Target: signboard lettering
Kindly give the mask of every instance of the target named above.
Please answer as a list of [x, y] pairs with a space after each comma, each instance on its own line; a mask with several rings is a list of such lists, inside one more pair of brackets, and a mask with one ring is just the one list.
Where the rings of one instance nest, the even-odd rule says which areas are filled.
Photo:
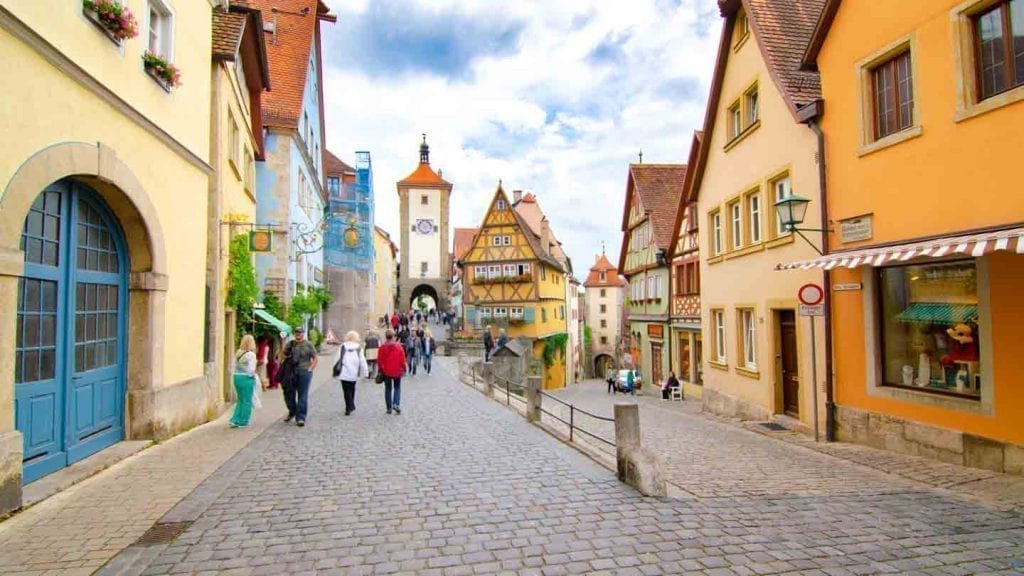
[[873, 217], [872, 213], [850, 219], [840, 220], [840, 238], [843, 243], [848, 243], [869, 240], [873, 237], [873, 227], [872, 223]]

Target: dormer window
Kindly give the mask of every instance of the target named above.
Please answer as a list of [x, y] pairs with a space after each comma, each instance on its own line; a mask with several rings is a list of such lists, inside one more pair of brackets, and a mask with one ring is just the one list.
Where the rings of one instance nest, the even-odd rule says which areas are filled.
[[606, 279], [606, 274], [605, 272], [601, 272], [599, 273], [600, 281], [605, 281]]
[[498, 200], [496, 203], [496, 207], [497, 211], [502, 212], [500, 211], [505, 211], [506, 207], [506, 202], [503, 200]]

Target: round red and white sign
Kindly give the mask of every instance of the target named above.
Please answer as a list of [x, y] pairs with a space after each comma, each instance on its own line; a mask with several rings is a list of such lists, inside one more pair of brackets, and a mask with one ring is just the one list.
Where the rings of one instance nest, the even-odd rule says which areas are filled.
[[798, 292], [798, 298], [803, 305], [812, 306], [820, 304], [824, 298], [824, 292], [822, 287], [816, 284], [810, 283], [802, 286]]

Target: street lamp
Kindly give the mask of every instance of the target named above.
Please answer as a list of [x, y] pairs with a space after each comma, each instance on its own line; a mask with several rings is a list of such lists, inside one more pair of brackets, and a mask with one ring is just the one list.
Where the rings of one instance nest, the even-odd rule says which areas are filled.
[[809, 244], [819, 255], [823, 255], [822, 251], [803, 234], [803, 232], [818, 232], [827, 233], [828, 229], [801, 228], [798, 226], [804, 222], [808, 206], [811, 200], [808, 198], [789, 193], [774, 204], [779, 221], [783, 230], [795, 232]]

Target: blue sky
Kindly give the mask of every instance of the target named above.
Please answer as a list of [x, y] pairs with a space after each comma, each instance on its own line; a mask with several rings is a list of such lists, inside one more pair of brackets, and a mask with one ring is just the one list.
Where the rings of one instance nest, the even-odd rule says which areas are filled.
[[714, 0], [561, 0], [557, 2], [482, 0], [327, 0], [339, 23], [324, 25], [325, 100], [328, 148], [350, 162], [356, 149], [372, 151], [378, 224], [398, 237], [398, 204], [394, 183], [416, 168], [420, 132], [429, 134], [432, 165], [454, 184], [451, 219], [453, 227], [477, 226], [500, 178], [506, 188], [535, 192], [582, 280], [604, 241], [610, 258], [618, 255], [627, 168], [642, 147], [646, 162], [685, 163], [692, 131], [700, 127], [721, 25]]

